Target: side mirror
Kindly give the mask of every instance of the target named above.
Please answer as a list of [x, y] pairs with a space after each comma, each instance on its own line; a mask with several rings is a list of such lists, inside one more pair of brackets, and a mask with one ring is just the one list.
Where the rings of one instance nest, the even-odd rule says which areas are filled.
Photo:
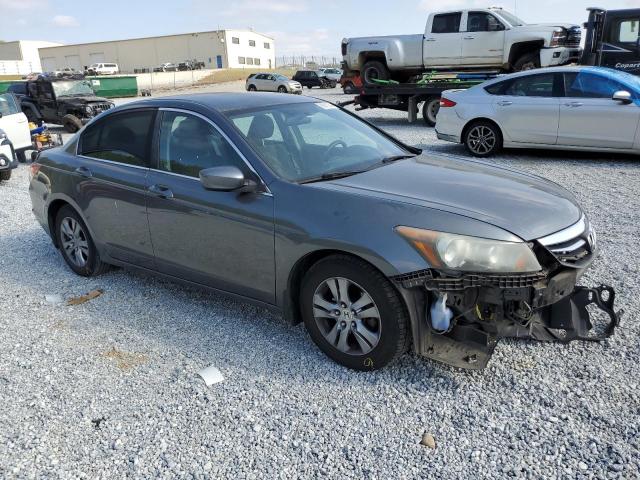
[[251, 192], [257, 190], [257, 183], [251, 179], [247, 179], [241, 170], [234, 166], [222, 166], [220, 167], [214, 167], [200, 171], [199, 175], [201, 183], [205, 189], [217, 191], [234, 191], [238, 190], [242, 192]]
[[621, 90], [623, 91], [618, 91], [614, 93], [612, 99], [619, 102], [623, 104], [629, 104], [633, 101], [631, 93], [627, 91]]

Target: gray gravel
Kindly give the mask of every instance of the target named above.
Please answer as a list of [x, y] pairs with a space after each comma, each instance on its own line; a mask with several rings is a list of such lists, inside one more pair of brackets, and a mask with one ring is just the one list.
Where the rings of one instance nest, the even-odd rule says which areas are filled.
[[[332, 363], [314, 347], [302, 326], [291, 328], [272, 313], [218, 296], [120, 270], [89, 280], [72, 275], [30, 213], [27, 167], [21, 165], [10, 182], [0, 185], [0, 401], [0, 478], [111, 478], [124, 477], [303, 478], [322, 477], [347, 478], [636, 478], [640, 476], [640, 355], [638, 318], [640, 289], [638, 259], [640, 168], [637, 158], [621, 156], [510, 151], [492, 161], [551, 178], [576, 194], [598, 230], [602, 252], [583, 283], [609, 283], [619, 291], [618, 306], [627, 310], [623, 325], [613, 338], [602, 344], [574, 343], [568, 346], [520, 341], [502, 341], [486, 371], [462, 372], [410, 355], [380, 372], [355, 374]], [[432, 130], [420, 124], [409, 126], [401, 113], [379, 110], [361, 114], [408, 143], [445, 155], [465, 156], [463, 148], [437, 141]], [[45, 300], [45, 295], [77, 296], [99, 287], [105, 294], [87, 303], [73, 307]], [[208, 389], [195, 373], [208, 365], [218, 366], [226, 380]], [[435, 449], [420, 444], [425, 432], [434, 435]], [[345, 97], [314, 89], [313, 94], [336, 100]], [[235, 89], [239, 84], [217, 88]]]

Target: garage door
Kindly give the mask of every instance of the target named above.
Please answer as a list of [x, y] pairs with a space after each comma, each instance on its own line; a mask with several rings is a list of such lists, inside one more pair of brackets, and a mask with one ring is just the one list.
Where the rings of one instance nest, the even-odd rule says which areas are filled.
[[90, 64], [100, 63], [104, 63], [105, 61], [105, 57], [104, 52], [98, 52], [94, 53], [90, 53], [89, 58], [90, 56]]
[[49, 57], [47, 58], [42, 58], [41, 60], [41, 64], [43, 72], [51, 72], [56, 70], [57, 69], [56, 62], [56, 58], [54, 57]]
[[65, 56], [65, 59], [66, 67], [69, 67], [75, 70], [81, 70], [81, 66], [80, 57], [79, 55], [72, 55], [68, 56]]

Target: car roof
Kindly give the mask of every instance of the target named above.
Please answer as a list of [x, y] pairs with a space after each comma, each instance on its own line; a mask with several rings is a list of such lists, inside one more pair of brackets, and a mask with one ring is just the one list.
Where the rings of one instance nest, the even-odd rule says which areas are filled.
[[288, 104], [309, 103], [316, 103], [321, 101], [312, 97], [261, 92], [261, 93], [225, 93], [208, 93], [179, 95], [138, 101], [125, 104], [123, 107], [148, 106], [167, 107], [176, 106], [180, 104], [189, 103], [197, 104], [219, 112], [226, 112], [251, 108], [262, 108], [272, 106]]

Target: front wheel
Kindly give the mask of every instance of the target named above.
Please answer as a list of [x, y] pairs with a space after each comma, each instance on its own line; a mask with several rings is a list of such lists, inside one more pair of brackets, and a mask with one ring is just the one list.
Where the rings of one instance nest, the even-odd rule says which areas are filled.
[[83, 125], [80, 119], [74, 115], [70, 114], [66, 114], [62, 119], [63, 125], [66, 131], [70, 133], [75, 133], [81, 129]]
[[310, 268], [303, 280], [300, 300], [305, 325], [314, 342], [324, 353], [338, 363], [349, 368], [362, 371], [375, 370], [383, 367], [407, 351], [409, 339], [409, 323], [406, 308], [397, 291], [387, 278], [369, 264], [350, 256], [336, 255], [323, 259]]
[[283, 86], [280, 86], [277, 91], [279, 92], [277, 93], [287, 93], [287, 88]]
[[10, 169], [6, 170], [0, 171], [0, 181], [9, 181], [12, 175], [12, 171], [13, 170]]
[[515, 63], [513, 68], [515, 72], [526, 71], [535, 69], [540, 68], [540, 52], [534, 52], [532, 53], [526, 54], [519, 58]]
[[478, 121], [470, 125], [466, 130], [463, 141], [467, 149], [473, 156], [480, 157], [488, 157], [497, 153], [501, 150], [503, 142], [503, 138], [499, 127], [494, 123], [486, 121]]
[[60, 209], [56, 217], [56, 230], [57, 242], [63, 257], [65, 261], [68, 265], [76, 274], [87, 277], [98, 275], [107, 271], [110, 266], [100, 260], [99, 255], [92, 238], [86, 225], [80, 216], [73, 208], [67, 206]]

